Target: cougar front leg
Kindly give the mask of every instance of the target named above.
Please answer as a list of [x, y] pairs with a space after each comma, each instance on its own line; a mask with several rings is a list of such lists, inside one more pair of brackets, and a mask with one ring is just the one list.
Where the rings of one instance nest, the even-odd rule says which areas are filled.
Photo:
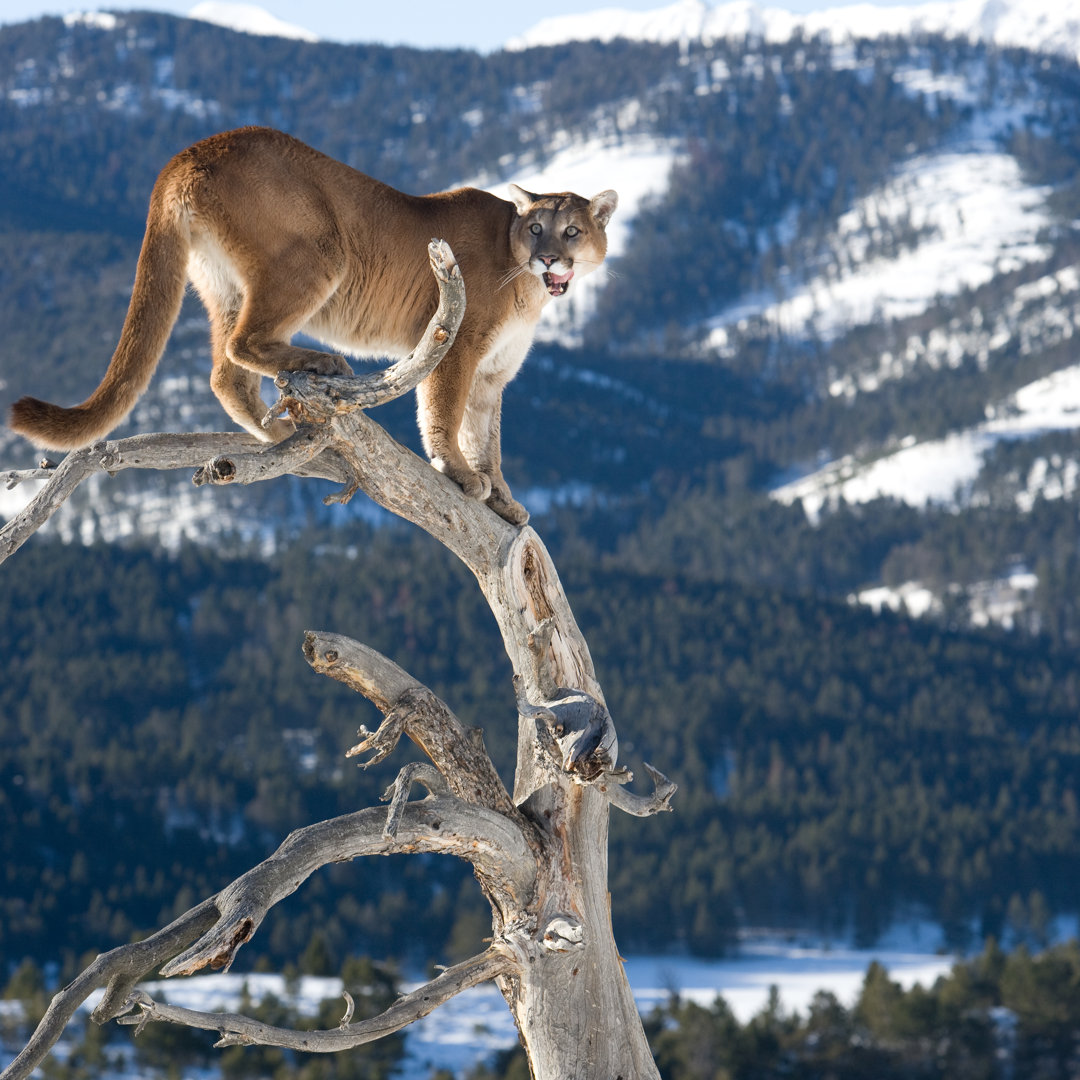
[[459, 447], [459, 434], [464, 416], [469, 383], [472, 377], [472, 370], [452, 348], [448, 354], [435, 369], [417, 388], [418, 420], [424, 448], [433, 466], [456, 482], [468, 497], [485, 500], [491, 495], [491, 480], [471, 466]]
[[488, 506], [512, 525], [524, 525], [529, 520], [529, 514], [525, 507], [513, 498], [501, 470], [501, 404], [504, 379], [478, 374], [474, 380], [466, 405], [458, 440], [466, 460], [490, 482], [490, 492], [485, 501]]

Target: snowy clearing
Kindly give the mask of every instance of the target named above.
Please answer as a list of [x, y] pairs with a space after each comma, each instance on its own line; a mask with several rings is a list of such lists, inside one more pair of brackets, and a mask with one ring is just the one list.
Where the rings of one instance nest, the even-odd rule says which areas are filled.
[[[1052, 222], [1044, 204], [1049, 189], [1025, 184], [1018, 162], [1006, 153], [972, 150], [927, 155], [913, 160], [882, 188], [861, 200], [839, 219], [836, 237], [836, 269], [791, 286], [787, 297], [777, 302], [771, 291], [748, 297], [714, 317], [707, 345], [723, 350], [728, 344], [730, 328], [758, 318], [788, 334], [814, 334], [828, 341], [855, 325], [920, 314], [936, 299], [985, 284], [996, 275], [1048, 256], [1050, 248], [1036, 240], [1040, 231]], [[859, 253], [881, 228], [907, 222], [927, 239], [893, 258], [878, 257], [862, 262]]]
[[[927, 987], [950, 970], [955, 958], [926, 950], [941, 936], [933, 932], [928, 940], [897, 940], [877, 949], [797, 945], [771, 938], [747, 940], [733, 958], [712, 961], [683, 957], [631, 957], [624, 967], [643, 1015], [667, 1001], [674, 992], [707, 1007], [722, 995], [742, 1024], [766, 1007], [772, 985], [777, 987], [784, 1010], [804, 1013], [818, 990], [831, 991], [846, 1007], [854, 1004], [870, 961], [877, 960], [906, 989], [918, 982]], [[459, 1076], [489, 1054], [517, 1045], [517, 1034], [504, 999], [492, 983], [468, 990], [406, 1029], [406, 1055], [398, 1080], [427, 1080], [433, 1068], [449, 1069]], [[340, 979], [303, 976], [292, 988], [279, 976], [224, 974], [146, 984], [142, 987], [161, 1001], [200, 1011], [237, 1010], [245, 987], [254, 1001], [271, 992], [282, 999], [292, 998], [302, 1011], [313, 1014], [323, 999], [341, 996]], [[90, 998], [83, 1009], [93, 1008], [101, 993]], [[411, 981], [402, 988], [408, 991], [420, 984]]]
[[[861, 503], [880, 497], [891, 497], [920, 508], [929, 504], [957, 505], [965, 501], [971, 485], [981, 471], [986, 453], [1001, 441], [1030, 438], [1057, 431], [1070, 431], [1080, 428], [1080, 364], [1057, 371], [1020, 389], [1000, 414], [971, 429], [921, 443], [909, 437], [896, 449], [866, 462], [849, 455], [795, 481], [773, 490], [773, 497], [789, 505], [799, 499], [810, 520], [816, 520], [825, 505], [838, 502]], [[1048, 469], [1034, 468], [1028, 478], [1027, 487], [1016, 499], [1020, 510], [1028, 510], [1037, 493], [1051, 499], [1071, 495], [1077, 480], [1076, 469], [1065, 471], [1066, 482], [1048, 482]]]

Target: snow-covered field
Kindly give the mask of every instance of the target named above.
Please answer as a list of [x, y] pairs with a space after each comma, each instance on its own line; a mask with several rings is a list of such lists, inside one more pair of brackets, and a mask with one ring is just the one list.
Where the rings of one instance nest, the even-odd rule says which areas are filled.
[[[745, 944], [737, 956], [715, 962], [684, 957], [630, 957], [625, 969], [641, 1013], [646, 1014], [675, 994], [708, 1007], [721, 995], [741, 1022], [746, 1022], [766, 1006], [772, 986], [777, 986], [783, 1008], [805, 1013], [818, 990], [831, 990], [842, 1003], [850, 1006], [856, 999], [869, 963], [875, 958], [887, 968], [892, 978], [906, 988], [920, 982], [927, 987], [951, 968], [953, 958], [923, 951], [888, 948], [880, 951], [796, 946], [774, 941]], [[433, 1068], [452, 1068], [458, 1075], [487, 1053], [515, 1045], [518, 1037], [503, 999], [490, 983], [465, 993], [415, 1026], [407, 1038], [408, 1065], [402, 1080], [426, 1080]]]
[[[772, 985], [777, 987], [783, 1009], [805, 1013], [818, 990], [829, 990], [846, 1006], [855, 1002], [869, 963], [875, 959], [885, 966], [892, 978], [906, 988], [918, 983], [928, 986], [951, 968], [954, 958], [937, 952], [941, 934], [935, 928], [923, 924], [887, 939], [881, 948], [869, 950], [797, 944], [770, 937], [748, 939], [733, 958], [711, 961], [682, 957], [632, 957], [626, 961], [626, 972], [643, 1015], [676, 994], [706, 1006], [722, 995], [740, 1022], [746, 1022], [766, 1006]], [[507, 1007], [494, 984], [485, 984], [458, 996], [406, 1030], [406, 1057], [400, 1080], [426, 1080], [435, 1068], [451, 1069], [457, 1077], [493, 1052], [514, 1046], [518, 1038]], [[304, 977], [288, 989], [280, 976], [225, 974], [147, 984], [142, 987], [161, 1001], [200, 1011], [237, 1010], [245, 987], [254, 1001], [270, 992], [283, 999], [292, 998], [304, 1012], [313, 1013], [323, 999], [341, 996], [339, 979]], [[100, 995], [93, 996], [84, 1008], [92, 1008]], [[412, 982], [403, 987], [409, 991], [419, 984]]]

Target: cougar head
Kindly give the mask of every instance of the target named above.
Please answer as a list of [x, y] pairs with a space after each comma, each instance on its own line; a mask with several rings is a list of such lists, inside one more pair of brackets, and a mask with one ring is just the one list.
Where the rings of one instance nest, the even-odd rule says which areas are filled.
[[617, 192], [608, 189], [590, 199], [572, 193], [534, 194], [512, 183], [508, 189], [518, 212], [511, 229], [511, 248], [518, 267], [540, 278], [546, 291], [556, 298], [565, 294], [575, 273], [582, 275], [592, 272], [602, 263], [607, 251], [606, 226], [618, 203]]

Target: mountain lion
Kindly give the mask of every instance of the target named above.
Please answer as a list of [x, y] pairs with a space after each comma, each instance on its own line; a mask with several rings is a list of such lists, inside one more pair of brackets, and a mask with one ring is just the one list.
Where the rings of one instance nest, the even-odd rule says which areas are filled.
[[333, 348], [361, 356], [405, 356], [418, 342], [437, 305], [437, 286], [429, 267], [427, 245], [432, 236], [448, 241], [460, 265], [467, 291], [466, 312], [452, 349], [418, 388], [418, 417], [423, 443], [433, 465], [513, 524], [525, 523], [528, 511], [513, 499], [501, 472], [500, 417], [502, 390], [523, 363], [544, 305], [568, 292], [572, 279], [597, 269], [607, 253], [605, 228], [618, 203], [614, 190], [587, 199], [572, 193], [535, 195], [511, 184], [512, 203], [471, 187], [422, 197], [406, 195], [325, 156], [281, 131], [250, 127], [213, 136], [181, 152], [166, 165], [154, 187], [130, 305], [117, 347], [100, 386], [80, 405], [66, 409], [25, 396], [13, 405], [10, 427], [40, 445], [60, 451], [83, 447], [106, 435], [126, 417], [147, 386], [179, 312], [188, 277], [210, 314], [212, 352], [211, 388], [234, 421], [263, 440], [278, 441], [294, 429], [286, 420], [260, 426], [267, 409], [259, 395], [260, 378], [288, 369], [351, 375], [344, 357], [290, 344], [300, 330]]

